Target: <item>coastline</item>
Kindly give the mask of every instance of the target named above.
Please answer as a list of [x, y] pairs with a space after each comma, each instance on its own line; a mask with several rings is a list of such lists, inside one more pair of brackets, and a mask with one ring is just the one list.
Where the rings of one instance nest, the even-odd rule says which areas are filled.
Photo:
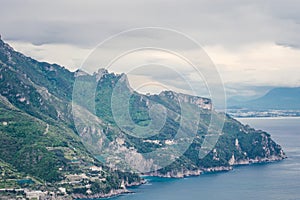
[[[297, 165], [293, 165], [292, 172], [294, 173], [289, 172], [287, 165], [299, 162], [299, 151], [294, 153], [287, 151], [287, 155], [289, 159], [275, 157], [271, 159], [257, 159], [247, 160], [242, 162], [241, 160], [235, 163], [234, 168], [236, 171], [209, 173], [211, 172], [203, 173], [201, 177], [187, 178], [187, 180], [175, 179], [170, 179], [172, 186], [168, 187], [170, 183], [165, 183], [169, 179], [163, 180], [165, 179], [154, 178], [153, 181], [152, 186], [147, 186], [148, 190], [152, 189], [154, 190], [139, 194], [139, 188], [137, 191], [133, 190], [138, 194], [121, 195], [120, 199], [128, 200], [136, 198], [137, 199], [150, 199], [154, 196], [160, 197], [162, 195], [152, 195], [153, 192], [157, 193], [159, 192], [163, 192], [165, 187], [171, 189], [170, 193], [168, 193], [167, 197], [177, 197], [180, 192], [182, 187], [189, 195], [191, 191], [198, 191], [197, 188], [202, 186], [204, 193], [196, 192], [187, 199], [197, 199], [197, 195], [202, 194], [208, 200], [211, 192], [217, 187], [220, 187], [226, 183], [234, 186], [234, 188], [225, 188], [225, 191], [234, 191], [237, 187], [239, 192], [235, 195], [243, 196], [246, 191], [245, 200], [250, 200], [254, 197], [270, 197], [270, 193], [282, 198], [286, 197], [286, 193], [284, 193], [289, 187], [290, 179], [288, 179], [284, 182], [282, 184], [283, 189], [279, 189], [278, 184], [275, 183], [286, 177], [293, 179], [292, 183], [299, 183], [296, 178], [298, 170]], [[279, 139], [283, 138], [283, 143], [289, 151], [289, 147], [295, 147], [298, 136], [297, 134], [297, 138], [293, 137], [294, 141], [290, 146], [284, 143], [287, 139], [283, 136]], [[297, 200], [297, 195], [300, 192], [294, 189], [291, 192], [291, 197]], [[211, 183], [214, 178], [218, 180], [213, 182], [218, 185], [215, 185], [203, 187], [206, 183]], [[252, 185], [251, 193], [247, 193], [249, 190], [245, 183], [254, 185]], [[222, 193], [217, 195], [214, 199], [222, 199]], [[223, 195], [227, 198], [232, 197], [228, 192]], [[267, 184], [267, 191], [266, 191], [260, 187]], [[144, 179], [148, 179], [152, 182], [151, 177], [143, 177]], [[278, 134], [282, 135], [279, 129], [274, 135]], [[195, 185], [199, 183], [203, 183], [203, 185]], [[233, 178], [228, 181], [228, 177]], [[191, 183], [196, 186], [191, 187]], [[164, 188], [160, 185], [166, 185]], [[243, 184], [239, 184], [240, 180]], [[257, 184], [255, 180], [259, 181]], [[203, 181], [201, 180], [203, 176]], [[298, 132], [294, 129], [295, 132]]]
[[263, 163], [270, 163], [279, 161], [283, 160], [287, 158], [287, 156], [273, 156], [269, 158], [261, 158], [251, 159], [241, 160], [235, 161], [232, 165], [226, 166], [220, 166], [207, 168], [203, 168], [196, 170], [186, 170], [188, 171], [177, 173], [179, 172], [169, 172], [166, 174], [162, 174], [158, 172], [153, 172], [145, 174], [142, 175], [147, 176], [149, 176], [165, 178], [184, 178], [194, 176], [200, 176], [200, 175], [205, 173], [222, 172], [230, 171], [234, 169], [234, 167], [241, 166], [256, 164]]
[[79, 199], [77, 200], [84, 199], [94, 199], [107, 198], [117, 196], [123, 194], [125, 194], [134, 193], [129, 190], [125, 189], [118, 189], [116, 190], [112, 190], [108, 193], [107, 194], [99, 193], [91, 195], [77, 194], [73, 194], [71, 195], [73, 199]]
[[139, 182], [135, 182], [128, 184], [126, 184], [126, 188], [122, 189], [111, 190], [110, 192], [105, 194], [103, 193], [98, 193], [90, 195], [78, 194], [73, 194], [71, 195], [73, 199], [78, 199], [76, 200], [85, 199], [100, 199], [109, 198], [117, 196], [124, 194], [131, 194], [135, 192], [129, 190], [131, 186], [132, 187], [139, 186], [147, 183], [147, 181], [143, 179]]
[[[277, 162], [283, 160], [287, 158], [287, 156], [273, 156], [269, 158], [262, 158], [248, 159], [235, 161], [232, 165], [226, 166], [220, 166], [207, 168], [203, 168], [196, 170], [189, 170], [182, 172], [177, 172], [173, 171], [169, 172], [166, 174], [162, 174], [158, 172], [153, 172], [149, 173], [141, 174], [141, 177], [145, 177], [149, 176], [150, 177], [171, 178], [175, 178], [180, 179], [188, 177], [199, 176], [203, 174], [206, 174], [218, 172], [225, 172], [230, 171], [234, 169], [234, 167], [243, 166], [262, 163], [266, 163]], [[142, 179], [141, 182], [135, 182], [128, 184], [126, 184], [126, 188], [122, 189], [111, 190], [110, 192], [106, 194], [102, 193], [93, 194], [89, 195], [79, 194], [72, 194], [71, 197], [78, 200], [83, 199], [102, 199], [109, 198], [117, 196], [124, 194], [130, 194], [135, 192], [131, 191], [130, 192], [130, 187], [133, 187], [142, 185], [148, 182], [144, 179]]]
[[273, 116], [271, 117], [232, 117], [235, 119], [243, 119], [241, 120], [246, 119], [276, 119], [274, 120], [279, 119], [300, 119], [300, 116], [279, 116], [275, 117]]

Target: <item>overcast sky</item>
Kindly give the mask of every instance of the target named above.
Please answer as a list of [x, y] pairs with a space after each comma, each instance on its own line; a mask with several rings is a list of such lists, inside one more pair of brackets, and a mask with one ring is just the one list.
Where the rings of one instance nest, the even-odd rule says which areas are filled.
[[67, 1], [57, 0], [26, 0], [22, 1], [12, 0], [0, 0], [0, 33], [5, 41], [10, 43], [17, 50], [36, 59], [60, 64], [71, 70], [79, 68], [84, 60], [95, 46], [110, 36], [131, 28], [146, 27], [163, 27], [179, 31], [195, 39], [204, 49], [217, 67], [225, 84], [228, 95], [261, 95], [267, 88], [277, 86], [300, 86], [300, 1], [296, 0], [264, 0], [235, 0], [220, 1], [202, 0], [187, 0], [183, 1], [159, 0], [144, 1], [140, 0], [123, 1], [107, 0], [71, 0]]

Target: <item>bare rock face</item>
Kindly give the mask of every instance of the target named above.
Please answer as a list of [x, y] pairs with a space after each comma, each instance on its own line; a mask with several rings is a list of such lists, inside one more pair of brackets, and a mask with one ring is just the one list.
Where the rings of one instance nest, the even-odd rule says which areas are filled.
[[194, 96], [186, 94], [178, 93], [171, 91], [164, 91], [159, 94], [160, 96], [164, 96], [174, 100], [178, 99], [177, 100], [180, 102], [182, 102], [196, 105], [200, 108], [208, 110], [212, 110], [212, 103], [210, 99], [196, 96]]
[[[149, 160], [146, 155], [159, 149], [163, 150], [153, 158], [159, 157], [158, 161], [165, 161], [161, 158], [175, 158], [173, 162], [154, 172], [149, 175], [172, 177], [181, 177], [200, 174], [206, 172], [229, 170], [236, 164], [249, 164], [255, 162], [267, 162], [286, 158], [280, 146], [273, 141], [270, 135], [265, 132], [255, 130], [242, 124], [227, 115], [222, 132], [215, 147], [204, 158], [199, 155], [205, 136], [210, 137], [209, 127], [211, 115], [219, 115], [213, 109], [211, 100], [206, 98], [168, 91], [162, 92], [158, 95], [143, 95], [132, 90], [125, 74], [114, 74], [102, 69], [92, 75], [83, 71], [71, 72], [60, 66], [36, 61], [17, 52], [0, 40], [0, 108], [2, 113], [0, 137], [0, 160], [8, 163], [17, 169], [34, 177], [51, 182], [58, 183], [68, 174], [82, 173], [89, 174], [88, 164], [104, 167], [105, 172], [102, 178], [106, 178], [117, 182], [106, 184], [104, 188], [98, 186], [91, 176], [91, 182], [95, 185], [93, 193], [98, 197], [106, 197], [117, 194], [122, 182], [132, 180], [129, 184], [141, 183], [140, 177], [134, 173], [121, 173], [118, 167], [123, 167], [119, 161], [124, 161], [140, 171], [150, 171], [155, 160]], [[130, 97], [130, 113], [133, 123], [124, 130], [117, 125], [112, 112], [111, 96], [115, 90], [116, 85], [120, 87], [117, 91], [125, 91]], [[134, 130], [137, 126], [140, 136], [144, 136], [150, 129], [141, 129], [150, 125], [155, 116], [158, 122], [166, 118], [161, 129], [157, 133], [145, 138], [127, 134], [127, 130]], [[81, 87], [79, 98], [71, 108], [73, 98], [72, 94], [76, 77], [83, 81], [90, 81], [97, 91], [91, 90]], [[151, 105], [160, 104], [167, 109], [166, 115], [156, 112], [151, 113]], [[181, 126], [182, 115], [179, 103], [188, 104], [188, 115]], [[198, 107], [201, 111], [199, 123], [192, 111]], [[105, 157], [114, 161], [115, 166], [103, 165]], [[86, 191], [71, 191], [70, 194], [86, 195]], [[179, 145], [175, 148], [182, 141], [190, 146]], [[182, 137], [177, 137], [179, 129], [182, 133]], [[78, 164], [78, 168], [68, 168]], [[12, 130], [20, 130], [12, 134]], [[122, 101], [116, 101], [122, 106]], [[102, 155], [101, 160], [96, 155]], [[42, 162], [35, 162], [43, 158]], [[80, 118], [73, 117], [72, 113]], [[122, 189], [120, 193], [126, 192]], [[87, 141], [87, 145], [82, 144]], [[105, 155], [102, 150], [106, 150]]]

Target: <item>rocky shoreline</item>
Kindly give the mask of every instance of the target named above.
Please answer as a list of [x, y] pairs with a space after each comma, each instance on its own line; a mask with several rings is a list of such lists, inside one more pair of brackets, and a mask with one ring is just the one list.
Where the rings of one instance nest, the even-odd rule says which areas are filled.
[[[123, 189], [111, 190], [110, 192], [105, 194], [103, 193], [98, 193], [89, 195], [79, 194], [72, 194], [72, 198], [75, 199], [92, 199], [107, 198], [117, 196], [122, 194], [126, 194], [135, 193], [125, 188]], [[126, 187], [131, 188], [129, 187], [139, 186], [144, 184], [148, 181], [144, 180], [142, 180], [139, 182], [128, 183], [127, 182]]]
[[[179, 172], [175, 171], [168, 172], [167, 174], [163, 174], [158, 172], [154, 172], [143, 174], [143, 176], [149, 176], [167, 178], [181, 178], [195, 176], [199, 176], [202, 174], [207, 173], [227, 171], [233, 170], [234, 166], [251, 165], [251, 164], [262, 163], [267, 163], [279, 161], [287, 158], [287, 156], [281, 156], [272, 156], [268, 158], [260, 158], [258, 157], [254, 159], [235, 160], [232, 164], [233, 165], [225, 166], [220, 166], [207, 168], [203, 168], [195, 170], [188, 170]], [[143, 179], [142, 181], [138, 182], [128, 183], [126, 184], [126, 188], [113, 190], [106, 194], [102, 193], [93, 194], [89, 195], [81, 194], [72, 194], [71, 197], [73, 199], [94, 199], [107, 198], [117, 196], [123, 194], [127, 194], [134, 193], [128, 189], [128, 188], [141, 185], [146, 183], [147, 181]], [[70, 199], [70, 195], [68, 198], [61, 198], [64, 199]]]
[[199, 176], [204, 173], [207, 172], [214, 172], [227, 171], [232, 170], [232, 166], [217, 166], [219, 167], [205, 168], [204, 168], [196, 170], [187, 170], [183, 172], [172, 171], [167, 173], [168, 174], [163, 174], [158, 172], [154, 172], [145, 174], [143, 175], [150, 176], [165, 178], [182, 178], [194, 176]]
[[121, 194], [132, 193], [132, 192], [126, 189], [119, 189], [117, 190], [113, 190], [106, 194], [102, 193], [93, 194], [93, 195], [76, 194], [72, 194], [72, 198], [75, 199], [91, 199], [106, 198], [116, 196]]
[[147, 181], [143, 179], [139, 182], [134, 182], [129, 184], [128, 182], [126, 185], [126, 187], [128, 187], [131, 188], [129, 187], [139, 186], [147, 183]]
[[207, 168], [203, 168], [195, 170], [187, 170], [182, 172], [172, 171], [165, 174], [164, 174], [157, 172], [153, 172], [144, 174], [142, 175], [151, 176], [166, 178], [181, 178], [193, 176], [199, 176], [204, 173], [218, 172], [227, 171], [233, 170], [234, 166], [248, 165], [260, 163], [266, 163], [278, 161], [282, 160], [287, 158], [287, 156], [274, 156], [267, 158], [263, 158], [247, 159], [234, 161], [232, 165], [226, 166], [220, 166]]
[[[200, 176], [201, 174], [208, 173], [217, 172], [228, 171], [233, 170], [234, 166], [249, 165], [259, 163], [266, 163], [278, 161], [288, 158], [286, 156], [282, 157], [283, 156], [271, 156], [273, 157], [265, 158], [260, 158], [258, 157], [254, 159], [234, 160], [233, 164], [228, 166], [220, 166], [207, 168], [203, 168], [195, 170], [188, 170], [179, 172], [175, 171], [167, 172], [169, 173], [163, 174], [158, 172], [154, 172], [142, 174], [144, 176], [150, 176], [166, 178], [181, 178], [195, 176]], [[106, 198], [124, 194], [134, 193], [126, 188], [124, 189], [112, 190], [111, 192], [106, 194], [100, 193], [91, 195], [75, 194], [72, 195], [72, 198], [77, 199], [89, 199]], [[142, 182], [135, 182], [128, 184], [126, 184], [126, 187], [132, 187], [141, 185], [146, 183], [147, 181], [145, 180], [140, 181]]]
[[262, 158], [248, 159], [235, 161], [233, 165], [235, 166], [246, 165], [254, 164], [259, 163], [266, 163], [278, 161], [282, 160], [287, 158], [287, 156], [271, 156], [273, 157], [266, 158]]

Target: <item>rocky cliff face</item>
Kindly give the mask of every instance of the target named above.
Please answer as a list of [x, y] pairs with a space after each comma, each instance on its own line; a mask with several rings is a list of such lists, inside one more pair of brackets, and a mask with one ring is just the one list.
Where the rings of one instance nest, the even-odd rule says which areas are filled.
[[[157, 95], [142, 95], [132, 91], [132, 97], [130, 107], [132, 118], [137, 124], [144, 125], [150, 121], [149, 110], [153, 104], [159, 104], [167, 109], [167, 117], [166, 122], [159, 134], [146, 138], [133, 137], [123, 133], [118, 130], [111, 130], [115, 135], [116, 141], [123, 141], [117, 144], [113, 142], [108, 144], [115, 147], [114, 153], [110, 153], [107, 159], [115, 158], [124, 155], [132, 155], [130, 160], [143, 169], [150, 168], [154, 164], [153, 160], [148, 160], [144, 157], [144, 153], [153, 151], [162, 148], [167, 152], [180, 141], [176, 139], [177, 130], [180, 125], [180, 104], [183, 103], [190, 106], [191, 114], [194, 108], [200, 108], [201, 114], [200, 122], [197, 133], [193, 139], [189, 148], [172, 163], [158, 170], [151, 171], [145, 174], [152, 175], [170, 177], [180, 177], [192, 175], [198, 175], [204, 172], [230, 170], [235, 165], [244, 163], [265, 162], [284, 159], [285, 155], [281, 147], [273, 141], [268, 133], [251, 128], [242, 124], [227, 115], [225, 118], [225, 122], [222, 133], [217, 143], [204, 158], [199, 158], [199, 151], [207, 134], [211, 114], [218, 115], [212, 108], [210, 99], [177, 93], [172, 91], [164, 91]], [[105, 100], [104, 95], [110, 96], [113, 88], [111, 84], [116, 82], [120, 79], [120, 75], [108, 75], [100, 79], [98, 98], [99, 97], [98, 107], [99, 111], [99, 117], [105, 121], [113, 124], [113, 116], [106, 118], [110, 113], [110, 103], [109, 98]], [[117, 159], [117, 167], [122, 167], [122, 161]], [[191, 127], [186, 127], [185, 131], [192, 133], [193, 131]], [[195, 120], [193, 117], [189, 116], [190, 124]], [[130, 88], [128, 84], [124, 84], [126, 88]], [[117, 128], [112, 125], [112, 129]], [[172, 156], [172, 151], [169, 156]], [[173, 152], [174, 156], [177, 153]]]
[[[170, 91], [165, 91], [157, 95], [142, 95], [132, 90], [125, 75], [120, 75], [101, 70], [94, 74], [89, 74], [83, 71], [71, 72], [57, 65], [36, 61], [17, 52], [0, 40], [0, 110], [0, 134], [2, 139], [0, 145], [0, 158], [14, 166], [24, 173], [42, 180], [57, 181], [62, 180], [65, 173], [85, 172], [86, 167], [90, 164], [100, 165], [113, 159], [117, 162], [108, 165], [115, 169], [122, 165], [122, 155], [133, 163], [138, 163], [150, 169], [154, 161], [146, 158], [145, 154], [159, 150], [157, 157], [174, 158], [173, 162], [159, 169], [150, 171], [149, 174], [153, 175], [171, 177], [180, 177], [200, 174], [207, 171], [227, 170], [238, 164], [279, 160], [285, 158], [282, 148], [272, 140], [268, 133], [250, 128], [227, 116], [221, 135], [217, 143], [208, 153], [205, 157], [200, 157], [199, 153], [206, 137], [211, 136], [208, 132], [211, 115], [220, 115], [214, 111], [210, 99], [183, 94]], [[142, 129], [151, 123], [151, 117], [156, 117], [158, 122], [163, 121], [164, 123], [159, 132], [148, 137], [140, 137], [129, 134], [118, 126], [112, 113], [111, 102], [111, 97], [114, 87], [119, 80], [123, 83], [124, 91], [130, 92], [131, 96], [129, 106], [130, 114], [133, 124], [128, 124], [127, 130], [134, 130], [138, 124], [139, 134], [146, 136], [148, 129]], [[94, 104], [95, 112], [94, 114], [85, 103], [91, 99], [84, 98], [82, 102], [76, 102], [81, 109], [76, 110], [83, 115], [82, 120], [87, 122], [95, 118], [99, 122], [97, 127], [84, 124], [76, 130], [71, 108], [73, 86], [75, 81], [78, 77], [97, 82]], [[132, 183], [141, 181], [134, 173], [122, 173], [117, 170], [105, 169], [106, 178], [111, 182], [99, 183], [103, 191], [93, 191], [97, 193], [107, 193], [120, 187], [123, 179], [128, 180]], [[172, 147], [184, 140], [190, 139], [188, 136], [192, 136], [187, 147], [179, 155]], [[180, 103], [184, 104], [189, 112], [185, 126], [181, 126], [180, 122], [181, 116]], [[157, 104], [166, 109], [166, 120], [159, 110], [151, 111], [151, 106]], [[199, 107], [201, 114], [199, 122], [195, 120], [194, 109]], [[84, 139], [89, 140], [95, 149], [83, 145]], [[102, 158], [98, 160], [90, 152], [97, 152], [101, 153]], [[188, 137], [177, 137], [178, 130], [182, 130], [182, 135]], [[40, 168], [44, 168], [46, 173], [42, 173]], [[46, 169], [53, 169], [50, 174]], [[96, 148], [101, 146], [101, 151]], [[123, 105], [121, 99], [119, 104]]]
[[197, 106], [202, 109], [211, 110], [212, 110], [212, 104], [211, 99], [196, 96], [192, 96], [187, 94], [178, 93], [171, 91], [164, 91], [159, 94], [159, 96], [160, 96], [169, 98], [175, 101], [175, 100], [179, 100], [177, 101], [185, 103], [193, 104]]

